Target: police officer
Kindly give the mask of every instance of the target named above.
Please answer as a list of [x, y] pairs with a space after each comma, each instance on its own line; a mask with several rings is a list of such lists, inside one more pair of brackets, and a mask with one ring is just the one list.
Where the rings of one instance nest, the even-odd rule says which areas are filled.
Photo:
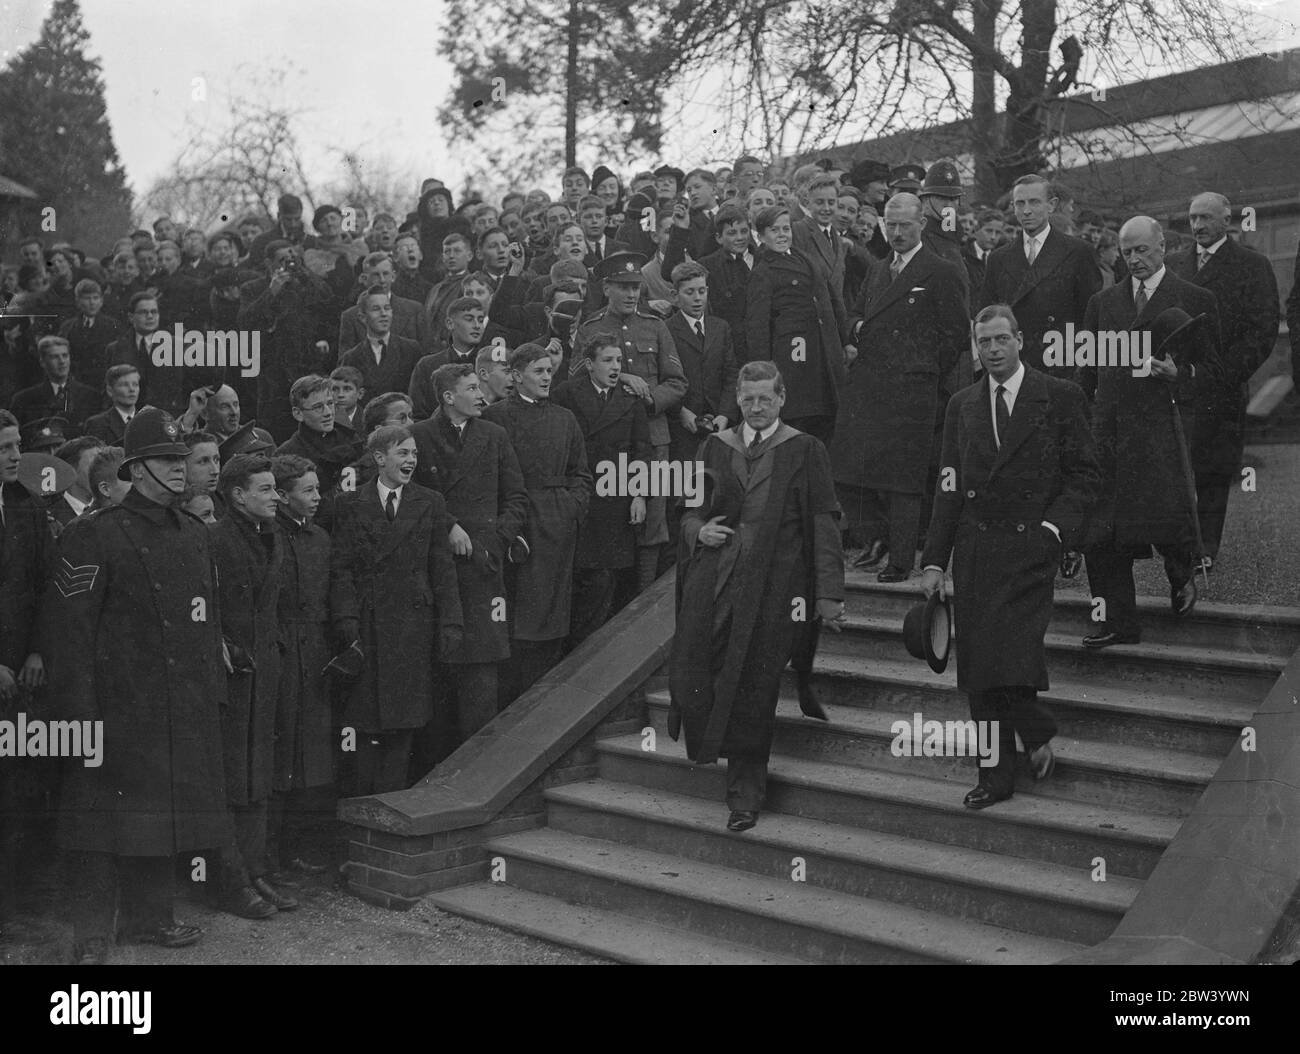
[[127, 425], [119, 477], [132, 485], [121, 503], [80, 520], [62, 536], [58, 560], [42, 605], [43, 654], [47, 657], [51, 705], [61, 719], [102, 722], [98, 765], [71, 764], [65, 771], [63, 847], [76, 852], [73, 921], [76, 958], [85, 963], [105, 962], [114, 936], [114, 916], [120, 915], [127, 940], [178, 948], [196, 942], [202, 930], [177, 923], [173, 915], [174, 857], [184, 852], [189, 871], [201, 866], [195, 852], [229, 844], [233, 836], [225, 801], [219, 705], [226, 695], [223, 650], [208, 530], [176, 506], [186, 486], [186, 448], [177, 422], [158, 408], [145, 407]]
[[[583, 346], [589, 338], [600, 333], [614, 333], [623, 349], [622, 385], [646, 403], [654, 460], [663, 461], [669, 457], [669, 433], [666, 415], [679, 409], [687, 390], [686, 378], [672, 337], [664, 321], [638, 307], [644, 279], [641, 270], [647, 259], [635, 253], [614, 253], [599, 262], [593, 275], [602, 282], [608, 306], [589, 317], [579, 329], [575, 346]], [[648, 498], [646, 519], [639, 529], [637, 567], [638, 592], [653, 582], [658, 572], [661, 552], [668, 540], [665, 497]], [[576, 375], [587, 368], [587, 359], [575, 357], [571, 371]]]
[[970, 297], [969, 278], [962, 252], [962, 233], [957, 215], [963, 191], [956, 165], [946, 159], [935, 162], [927, 171], [918, 193], [921, 200], [926, 221], [922, 234], [922, 244], [942, 258], [957, 265], [961, 271], [968, 302]]

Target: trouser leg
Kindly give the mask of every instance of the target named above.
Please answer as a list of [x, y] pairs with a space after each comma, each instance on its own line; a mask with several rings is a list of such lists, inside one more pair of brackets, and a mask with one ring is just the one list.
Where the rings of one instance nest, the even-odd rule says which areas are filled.
[[1106, 543], [1090, 548], [1085, 556], [1089, 585], [1093, 598], [1101, 597], [1105, 603], [1105, 620], [1099, 624], [1099, 632], [1109, 632], [1127, 636], [1140, 635], [1140, 625], [1137, 614], [1135, 583], [1133, 577], [1133, 556]]
[[567, 644], [571, 650], [606, 623], [610, 616], [614, 599], [616, 571], [605, 568], [579, 568], [574, 571], [571, 625]]
[[408, 775], [413, 739], [413, 729], [391, 731], [361, 732], [357, 740], [357, 794], [362, 795], [380, 794], [405, 788], [408, 784]]
[[1193, 556], [1191, 548], [1183, 544], [1172, 544], [1170, 545], [1159, 545], [1155, 547], [1162, 557], [1167, 578], [1172, 588], [1181, 589], [1192, 576]]
[[913, 568], [919, 535], [921, 504], [921, 494], [888, 493], [890, 565], [910, 572]]
[[174, 925], [175, 863], [171, 856], [163, 857], [119, 857], [117, 861], [123, 911], [123, 929], [130, 934]]
[[734, 811], [760, 812], [764, 806], [767, 780], [767, 760], [741, 757], [732, 757], [727, 759], [727, 782], [726, 799], [729, 810]]
[[118, 895], [118, 861], [113, 854], [103, 852], [77, 851], [68, 854], [66, 859], [68, 888], [71, 894], [71, 917], [74, 943], [81, 944], [95, 937], [114, 942]]
[[979, 774], [979, 784], [996, 796], [1005, 796], [1014, 792], [1016, 759], [1015, 728], [1009, 714], [1004, 711], [1004, 700], [1001, 689], [968, 692], [971, 716], [978, 728], [983, 726], [989, 729], [983, 736], [991, 743], [996, 722], [998, 749], [996, 765], [979, 765], [980, 759], [976, 758]]
[[475, 663], [450, 667], [457, 679], [456, 707], [457, 745], [466, 741], [493, 719], [497, 713], [498, 676], [497, 663]]

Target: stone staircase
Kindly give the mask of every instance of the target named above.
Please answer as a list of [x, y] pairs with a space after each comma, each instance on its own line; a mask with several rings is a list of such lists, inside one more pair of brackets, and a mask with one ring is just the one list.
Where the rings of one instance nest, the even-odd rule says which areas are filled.
[[851, 573], [846, 631], [823, 634], [816, 675], [830, 723], [803, 718], [788, 682], [778, 710], [766, 809], [755, 829], [739, 835], [726, 832], [723, 766], [694, 766], [665, 732], [668, 697], [661, 676], [647, 685], [648, 725], [655, 730], [597, 742], [598, 778], [546, 790], [546, 827], [496, 838], [487, 844], [496, 879], [435, 893], [433, 903], [454, 912], [629, 963], [1053, 963], [1109, 937], [1299, 643], [1300, 610], [1201, 604], [1187, 620], [1175, 620], [1164, 601], [1143, 599], [1144, 643], [1091, 652], [1079, 645], [1090, 626], [1088, 597], [1060, 592], [1047, 639], [1052, 688], [1045, 696], [1059, 724], [1055, 775], [1035, 785], [1022, 773], [1015, 798], [981, 812], [966, 810], [961, 800], [976, 778], [969, 758], [894, 756], [894, 721], [968, 719], [966, 701], [955, 687], [955, 662], [943, 676], [907, 655], [901, 640], [903, 613], [918, 599], [914, 583], [887, 586]]

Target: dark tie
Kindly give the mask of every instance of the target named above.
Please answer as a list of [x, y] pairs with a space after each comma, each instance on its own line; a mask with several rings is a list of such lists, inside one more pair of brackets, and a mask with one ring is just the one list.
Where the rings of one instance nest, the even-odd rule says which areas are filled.
[[751, 459], [757, 456], [758, 449], [762, 441], [758, 432], [755, 432], [754, 436], [746, 448], [746, 456]]
[[143, 336], [139, 338], [138, 346], [139, 364], [143, 364], [147, 359], [146, 344], [146, 340]]
[[601, 260], [602, 256], [600, 242], [595, 242], [592, 247], [592, 252], [596, 260]]
[[396, 491], [390, 491], [387, 498], [385, 506], [385, 511], [386, 519], [391, 523], [395, 521], [396, 515]]
[[85, 328], [89, 329], [93, 328], [94, 320], [91, 318], [85, 318]]
[[1137, 316], [1140, 316], [1145, 309], [1148, 303], [1148, 297], [1144, 283], [1140, 282], [1134, 302]]
[[1028, 239], [1026, 246], [1026, 257], [1028, 266], [1032, 267], [1038, 253], [1037, 241], [1033, 239]]
[[692, 323], [692, 327], [699, 338], [703, 342], [704, 334], [704, 330], [702, 321], [696, 320]]
[[995, 390], [995, 413], [997, 437], [997, 445], [999, 450], [1006, 436], [1009, 426], [1010, 413], [1005, 398], [1005, 385], [998, 385]]
[[610, 391], [610, 388], [601, 388], [599, 394], [600, 398], [602, 402], [607, 402]]
[[894, 252], [894, 262], [889, 265], [889, 280], [892, 282], [897, 280], [899, 275], [903, 273], [903, 267], [906, 266], [903, 262], [903, 258]]

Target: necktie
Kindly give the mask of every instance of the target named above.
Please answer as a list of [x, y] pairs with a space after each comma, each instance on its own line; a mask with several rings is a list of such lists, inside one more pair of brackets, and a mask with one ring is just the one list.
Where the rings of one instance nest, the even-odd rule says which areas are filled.
[[1028, 265], [1032, 266], [1036, 258], [1038, 250], [1036, 239], [1031, 238], [1026, 241], [1026, 257]]
[[998, 385], [995, 391], [995, 414], [997, 437], [997, 445], [999, 450], [1008, 431], [1010, 413], [1005, 398], [1005, 385]]
[[601, 388], [599, 392], [599, 396], [602, 402], [608, 402], [609, 388]]
[[396, 519], [396, 491], [390, 491], [387, 498], [385, 506], [385, 513], [387, 521], [391, 523]]
[[85, 328], [89, 329], [93, 328], [94, 322], [92, 318], [85, 318]]
[[597, 242], [592, 244], [592, 252], [596, 260], [601, 260], [602, 258], [600, 242]]
[[697, 335], [702, 341], [704, 336], [704, 328], [701, 320], [696, 320], [692, 323], [692, 327]]
[[822, 228], [823, 233], [828, 242], [833, 245], [833, 236], [832, 231], [830, 227]]
[[1140, 316], [1147, 306], [1148, 298], [1144, 283], [1139, 282], [1139, 286], [1134, 302], [1135, 304], [1136, 314]]
[[1208, 250], [1202, 249], [1198, 251], [1198, 262], [1197, 269], [1198, 271], [1204, 267], [1209, 261], [1212, 254]]
[[761, 442], [760, 434], [756, 431], [753, 437], [746, 449], [746, 454], [747, 458], [754, 458], [757, 454], [758, 448]]
[[904, 265], [901, 255], [896, 253], [890, 267], [891, 281], [896, 280], [903, 269]]
[[144, 337], [140, 337], [138, 343], [138, 353], [140, 364], [147, 360], [146, 347], [146, 341]]

